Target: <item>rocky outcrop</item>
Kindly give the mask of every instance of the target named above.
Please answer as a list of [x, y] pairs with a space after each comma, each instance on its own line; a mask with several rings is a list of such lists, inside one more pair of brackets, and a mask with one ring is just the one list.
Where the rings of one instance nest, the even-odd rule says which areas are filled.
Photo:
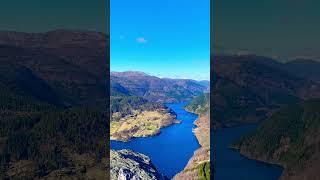
[[110, 150], [110, 179], [113, 180], [146, 180], [144, 179], [153, 180], [162, 180], [166, 178], [160, 174], [156, 169], [152, 163], [149, 157], [140, 153], [137, 153], [130, 150], [121, 150], [117, 151], [113, 150]]
[[22, 160], [15, 163], [12, 163], [9, 167], [8, 171], [7, 172], [7, 177], [10, 178], [15, 178], [19, 177], [20, 178], [31, 179], [32, 177], [36, 177], [38, 171], [39, 171], [37, 163], [33, 161], [27, 160]]

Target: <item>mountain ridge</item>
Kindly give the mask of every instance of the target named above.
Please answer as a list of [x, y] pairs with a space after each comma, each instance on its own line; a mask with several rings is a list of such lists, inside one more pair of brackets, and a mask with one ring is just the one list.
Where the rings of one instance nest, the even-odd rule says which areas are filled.
[[111, 73], [111, 89], [115, 88], [116, 86], [121, 88], [126, 91], [132, 95], [140, 96], [150, 101], [155, 102], [179, 102], [189, 100], [193, 97], [199, 94], [208, 89], [208, 86], [206, 86], [197, 81], [193, 80], [185, 79], [177, 79], [161, 78], [154, 76], [148, 75], [142, 72], [130, 71], [128, 72], [121, 72]]
[[[102, 107], [102, 102], [105, 97], [107, 80], [105, 72], [108, 69], [106, 59], [110, 56], [106, 50], [107, 36], [96, 36], [92, 33], [81, 32], [80, 35], [76, 32], [70, 31], [60, 31], [45, 33], [13, 33], [13, 35], [0, 33], [0, 63], [6, 63], [10, 62], [15, 65], [22, 66], [31, 70], [33, 74], [43, 80], [58, 94], [62, 95], [65, 100], [64, 104], [74, 104], [89, 103], [88, 95], [94, 97], [97, 101], [91, 104], [100, 104]], [[60, 43], [56, 43], [57, 37], [61, 38]], [[67, 35], [59, 36], [60, 32], [69, 34]], [[85, 37], [81, 37], [81, 33], [85, 34]], [[75, 38], [69, 36], [70, 34], [75, 36]], [[77, 41], [78, 38], [82, 41]], [[89, 37], [94, 36], [91, 38], [86, 38]], [[64, 44], [70, 44], [67, 46]]]

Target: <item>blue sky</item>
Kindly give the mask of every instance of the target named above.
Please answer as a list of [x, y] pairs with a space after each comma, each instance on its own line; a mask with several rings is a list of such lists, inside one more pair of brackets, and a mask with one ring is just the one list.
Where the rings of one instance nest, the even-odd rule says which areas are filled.
[[134, 0], [111, 0], [110, 24], [111, 32], [111, 71], [125, 71], [129, 70], [142, 71], [152, 75], [163, 77], [178, 78], [187, 78], [201, 80], [205, 79], [208, 80], [210, 75], [210, 0]]

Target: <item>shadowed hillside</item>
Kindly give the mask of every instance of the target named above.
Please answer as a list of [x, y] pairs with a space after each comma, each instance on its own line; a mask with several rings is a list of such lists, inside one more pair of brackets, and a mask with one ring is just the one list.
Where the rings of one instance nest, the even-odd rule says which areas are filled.
[[237, 145], [243, 155], [259, 160], [281, 164], [285, 169], [282, 176], [282, 179], [290, 180], [307, 179], [316, 179], [320, 178], [318, 171], [319, 171], [319, 161], [320, 153], [319, 149], [320, 113], [320, 99], [314, 99], [291, 105], [283, 108], [264, 121], [254, 133], [243, 138]]
[[29, 33], [7, 32], [0, 32], [0, 64], [6, 64], [9, 62], [14, 65], [26, 68], [36, 76], [41, 79], [56, 92], [61, 102], [66, 105], [73, 104], [95, 104], [104, 105], [106, 98], [105, 94], [106, 90], [106, 61], [109, 57], [106, 51], [106, 44], [108, 37], [100, 33], [92, 32], [82, 32], [62, 30], [58, 30], [46, 33]]
[[237, 126], [252, 123], [262, 122], [260, 126], [254, 133], [244, 137], [232, 146], [240, 149], [240, 153], [250, 158], [283, 165], [284, 169], [281, 179], [310, 179], [317, 177], [319, 153], [317, 133], [318, 129], [319, 100], [314, 98], [320, 98], [320, 87], [317, 69], [319, 62], [308, 60], [296, 60], [286, 63], [281, 63], [273, 59], [264, 57], [249, 55], [243, 55], [239, 56], [220, 56], [214, 57], [213, 108], [215, 126], [218, 128]]
[[106, 42], [109, 37], [101, 33], [60, 30], [44, 33], [0, 32], [0, 91], [1, 105], [0, 112], [1, 116], [0, 121], [1, 126], [0, 135], [0, 163], [1, 178], [35, 179], [48, 178], [108, 178], [108, 173], [106, 169], [108, 164], [106, 147], [107, 141], [108, 124], [106, 104], [107, 100], [107, 80], [106, 76], [108, 52]]
[[216, 127], [229, 127], [247, 123], [253, 123], [258, 122], [266, 118], [271, 113], [279, 108], [283, 105], [294, 103], [299, 101], [302, 99], [307, 99], [313, 97], [320, 97], [320, 86], [318, 82], [297, 75], [291, 67], [270, 58], [250, 55], [245, 55], [241, 56], [218, 56], [212, 57], [214, 62], [213, 71], [214, 76], [213, 81], [213, 102], [214, 112], [216, 119]]

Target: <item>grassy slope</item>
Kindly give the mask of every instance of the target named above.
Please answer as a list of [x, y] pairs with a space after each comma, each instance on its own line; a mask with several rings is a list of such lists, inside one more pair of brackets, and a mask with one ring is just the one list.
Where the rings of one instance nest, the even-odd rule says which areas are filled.
[[110, 130], [110, 138], [114, 140], [127, 141], [134, 137], [144, 137], [158, 134], [160, 132], [160, 128], [171, 124], [176, 122], [175, 118], [175, 114], [166, 107], [160, 103], [151, 102], [141, 97], [133, 95], [130, 95], [128, 91], [123, 87], [117, 84], [113, 84], [111, 89], [110, 108], [111, 115]]
[[110, 139], [116, 140], [127, 141], [131, 138], [134, 137], [143, 137], [155, 135], [159, 133], [161, 128], [165, 126], [167, 126], [175, 122], [175, 116], [174, 116], [170, 114], [164, 109], [163, 110], [147, 111], [137, 112], [133, 115], [122, 118], [118, 121], [111, 121], [110, 126]]

